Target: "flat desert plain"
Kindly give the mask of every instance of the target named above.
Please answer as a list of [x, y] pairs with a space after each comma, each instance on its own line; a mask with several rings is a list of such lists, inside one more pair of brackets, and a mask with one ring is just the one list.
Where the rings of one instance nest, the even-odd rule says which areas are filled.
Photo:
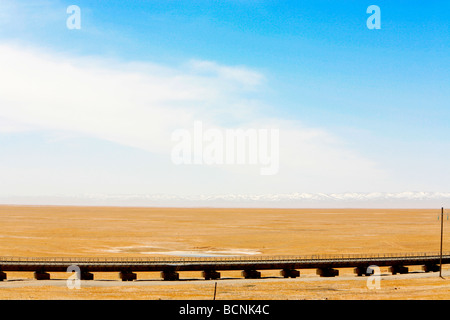
[[[261, 209], [173, 208], [87, 207], [65, 206], [2, 206], [0, 208], [0, 256], [41, 257], [137, 257], [168, 256], [172, 257], [288, 255], [405, 253], [421, 252], [440, 252], [440, 209]], [[450, 273], [444, 265], [442, 280], [437, 273], [423, 273], [418, 265], [410, 268], [411, 274], [392, 275], [383, 267], [379, 289], [370, 289], [367, 285], [367, 277], [356, 277], [351, 269], [341, 269], [339, 278], [321, 278], [315, 274], [315, 270], [300, 270], [301, 276], [295, 279], [283, 279], [277, 270], [262, 271], [262, 279], [243, 279], [238, 271], [221, 271], [222, 278], [216, 281], [202, 280], [200, 272], [180, 272], [180, 281], [162, 281], [158, 272], [138, 273], [136, 282], [120, 282], [117, 273], [94, 273], [95, 280], [81, 282], [81, 289], [69, 289], [66, 285], [69, 273], [51, 273], [51, 280], [34, 280], [31, 272], [7, 272], [8, 279], [0, 283], [0, 299], [212, 299], [215, 281], [217, 285], [216, 299], [446, 299], [450, 299]], [[450, 222], [444, 214], [444, 251], [449, 248]]]

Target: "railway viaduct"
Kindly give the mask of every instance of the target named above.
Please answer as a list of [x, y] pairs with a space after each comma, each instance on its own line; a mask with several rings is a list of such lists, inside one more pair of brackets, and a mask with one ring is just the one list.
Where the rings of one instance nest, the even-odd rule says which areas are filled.
[[[137, 280], [136, 272], [160, 272], [162, 280], [179, 280], [179, 272], [186, 271], [201, 271], [204, 279], [220, 279], [220, 271], [235, 270], [241, 270], [244, 278], [248, 279], [261, 278], [261, 270], [280, 270], [280, 274], [286, 278], [295, 278], [300, 276], [300, 269], [316, 269], [319, 276], [326, 277], [339, 276], [339, 268], [354, 268], [354, 272], [359, 276], [372, 274], [374, 270], [370, 266], [388, 267], [392, 274], [409, 272], [408, 266], [422, 265], [424, 272], [438, 272], [441, 261], [440, 254], [430, 253], [405, 253], [401, 254], [381, 254], [371, 255], [357, 254], [339, 255], [289, 256], [228, 257], [202, 258], [168, 258], [164, 257], [142, 258], [125, 257], [117, 258], [60, 258], [52, 257], [48, 258], [18, 257], [0, 257], [0, 281], [7, 279], [7, 272], [34, 272], [34, 278], [38, 280], [50, 279], [50, 272], [66, 272], [70, 266], [76, 266], [80, 269], [79, 276], [80, 280], [93, 280], [95, 272], [118, 272], [120, 280], [125, 281]], [[442, 264], [450, 264], [450, 253], [442, 254]]]

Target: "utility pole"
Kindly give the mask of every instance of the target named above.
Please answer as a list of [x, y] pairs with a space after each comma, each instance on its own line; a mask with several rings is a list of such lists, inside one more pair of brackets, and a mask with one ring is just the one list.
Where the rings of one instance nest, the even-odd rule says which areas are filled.
[[441, 207], [441, 230], [440, 247], [440, 270], [439, 275], [442, 279], [442, 256], [443, 238], [443, 213], [444, 209], [445, 208]]

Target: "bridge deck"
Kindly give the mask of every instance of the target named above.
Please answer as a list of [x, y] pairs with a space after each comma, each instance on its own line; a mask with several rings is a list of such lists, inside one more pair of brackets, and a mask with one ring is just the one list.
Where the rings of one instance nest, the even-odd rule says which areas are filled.
[[[400, 254], [352, 255], [324, 255], [302, 256], [269, 256], [247, 257], [202, 257], [196, 258], [140, 257], [105, 258], [101, 257], [92, 258], [46, 257], [0, 257], [0, 271], [32, 271], [65, 272], [69, 266], [74, 265], [87, 272], [122, 271], [126, 270], [138, 272], [151, 271], [193, 271], [216, 270], [250, 270], [290, 269], [336, 268], [365, 267], [371, 265], [384, 266], [433, 265], [440, 264], [440, 256], [436, 253], [404, 253]], [[442, 257], [442, 264], [450, 264], [450, 253], [445, 253]]]

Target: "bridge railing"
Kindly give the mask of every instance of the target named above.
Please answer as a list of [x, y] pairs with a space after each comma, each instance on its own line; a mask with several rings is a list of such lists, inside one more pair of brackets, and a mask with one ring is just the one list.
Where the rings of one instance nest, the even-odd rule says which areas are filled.
[[[288, 261], [311, 260], [336, 260], [359, 259], [401, 258], [418, 257], [434, 257], [439, 256], [439, 253], [421, 252], [406, 252], [401, 253], [386, 253], [364, 254], [328, 254], [306, 255], [283, 255], [269, 256], [263, 255], [253, 256], [199, 257], [177, 257], [173, 256], [169, 257], [164, 256], [152, 257], [16, 257], [10, 256], [4, 257], [0, 257], [0, 263], [3, 262], [37, 263], [41, 262], [60, 263], [149, 263], [174, 262], [179, 263], [202, 262], [234, 262], [263, 261], [267, 262], [274, 261]], [[449, 256], [450, 252], [444, 252], [443, 256]]]

